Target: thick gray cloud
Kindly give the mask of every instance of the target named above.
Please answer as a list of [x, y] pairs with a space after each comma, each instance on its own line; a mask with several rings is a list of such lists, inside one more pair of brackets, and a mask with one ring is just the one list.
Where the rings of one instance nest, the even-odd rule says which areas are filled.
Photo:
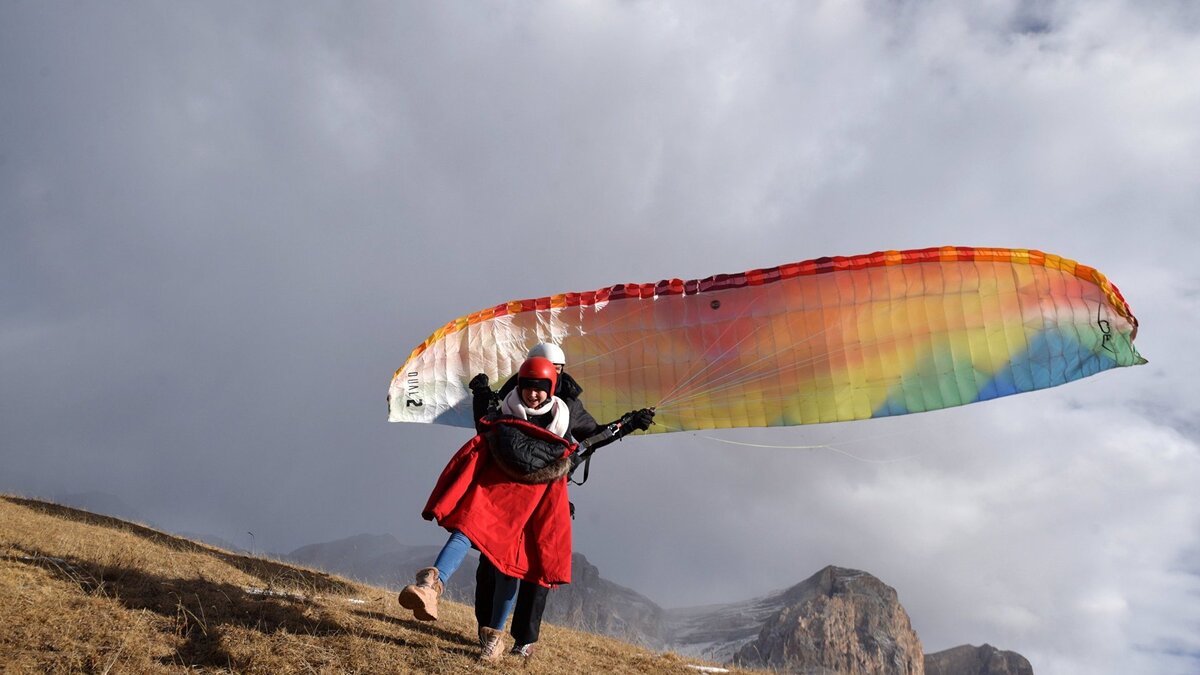
[[610, 576], [669, 606], [740, 599], [799, 581], [828, 562], [867, 569], [897, 588], [928, 650], [984, 641], [1027, 654], [1041, 673], [1194, 672], [1200, 659], [1198, 589], [1200, 393], [1190, 320], [1200, 309], [1196, 215], [1200, 210], [1200, 15], [1190, 2], [997, 2], [970, 3], [551, 3], [290, 5], [6, 2], [0, 12], [0, 380], [0, 489], [36, 494], [109, 492], [167, 528], [211, 533], [276, 551], [362, 531], [391, 532], [415, 544], [442, 538], [416, 515], [446, 456], [464, 440], [461, 430], [385, 424], [385, 385], [411, 348], [448, 319], [509, 299], [671, 277], [693, 278], [827, 255], [946, 244], [1040, 248], [1098, 267], [1120, 286], [1143, 324], [1137, 344], [1152, 363], [1046, 392], [950, 411], [874, 423], [633, 438], [604, 451], [578, 501], [577, 546]]

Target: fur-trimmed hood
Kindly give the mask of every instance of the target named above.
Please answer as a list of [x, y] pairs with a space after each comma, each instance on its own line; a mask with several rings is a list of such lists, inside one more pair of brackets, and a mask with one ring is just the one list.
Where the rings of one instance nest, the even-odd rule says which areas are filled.
[[494, 416], [483, 419], [484, 431], [492, 456], [500, 468], [513, 480], [528, 484], [549, 483], [569, 475], [574, 463], [571, 456], [576, 447], [564, 439], [542, 428], [518, 418], [506, 416]]

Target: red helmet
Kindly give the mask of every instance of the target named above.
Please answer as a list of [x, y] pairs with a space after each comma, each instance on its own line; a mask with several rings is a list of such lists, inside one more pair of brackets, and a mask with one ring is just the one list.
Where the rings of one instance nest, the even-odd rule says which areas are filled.
[[554, 365], [549, 359], [542, 357], [530, 357], [523, 362], [518, 372], [518, 387], [541, 389], [549, 394], [553, 394], [557, 383], [558, 374]]

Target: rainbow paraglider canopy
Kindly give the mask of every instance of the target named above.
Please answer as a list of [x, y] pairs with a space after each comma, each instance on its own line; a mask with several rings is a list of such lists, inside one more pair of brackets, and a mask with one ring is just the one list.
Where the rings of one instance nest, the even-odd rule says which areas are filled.
[[738, 427], [794, 425], [859, 420], [935, 410], [1056, 386], [1116, 367], [1146, 363], [1133, 346], [1138, 323], [1118, 289], [1099, 271], [1059, 256], [1026, 249], [945, 247], [818, 259], [697, 280], [615, 285], [607, 288], [504, 303], [450, 321], [417, 346], [393, 378], [389, 391], [389, 421], [473, 426], [468, 380], [481, 371], [497, 385], [517, 370], [530, 348], [540, 342], [558, 343], [567, 355], [567, 369], [583, 387], [585, 404], [597, 419], [611, 419], [630, 409], [656, 405], [656, 432]]

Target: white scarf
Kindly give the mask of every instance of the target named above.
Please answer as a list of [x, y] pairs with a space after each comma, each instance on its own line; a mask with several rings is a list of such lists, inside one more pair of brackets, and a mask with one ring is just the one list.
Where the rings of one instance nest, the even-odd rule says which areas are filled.
[[513, 416], [528, 421], [530, 415], [540, 415], [553, 411], [554, 415], [549, 425], [546, 426], [547, 430], [561, 437], [565, 438], [568, 432], [570, 419], [569, 408], [563, 400], [555, 396], [551, 396], [541, 407], [532, 410], [523, 404], [519, 392], [519, 387], [515, 387], [506, 395], [501, 404], [501, 410], [504, 414]]

